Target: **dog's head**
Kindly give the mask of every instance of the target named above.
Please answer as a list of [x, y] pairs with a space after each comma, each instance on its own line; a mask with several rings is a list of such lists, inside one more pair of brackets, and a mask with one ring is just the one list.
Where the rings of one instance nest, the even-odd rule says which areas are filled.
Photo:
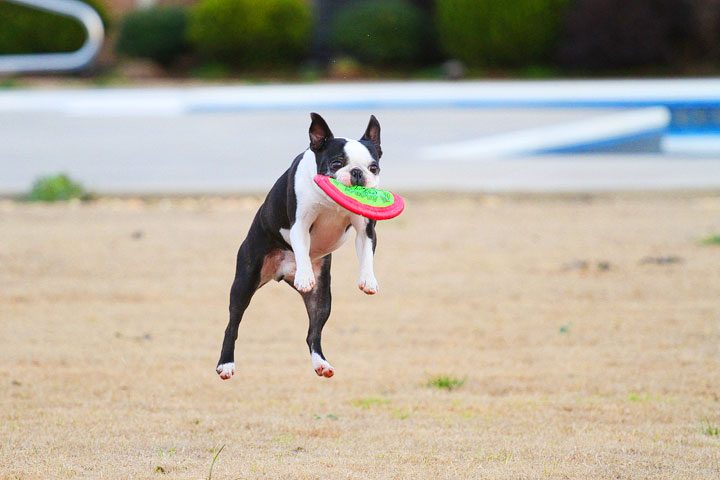
[[324, 119], [316, 113], [311, 113], [311, 124], [309, 129], [310, 143], [310, 149], [315, 153], [317, 166], [317, 173], [334, 178], [346, 185], [357, 185], [375, 188], [379, 186], [379, 176], [380, 170], [379, 161], [382, 154], [380, 143], [380, 126], [376, 118], [372, 115], [364, 135], [358, 140], [352, 140], [344, 138], [335, 138]]

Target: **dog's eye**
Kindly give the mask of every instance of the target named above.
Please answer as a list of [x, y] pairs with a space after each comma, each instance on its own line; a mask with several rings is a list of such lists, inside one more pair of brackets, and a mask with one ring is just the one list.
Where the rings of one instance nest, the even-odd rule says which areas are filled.
[[343, 162], [339, 160], [334, 160], [336, 161], [332, 161], [330, 165], [333, 170], [337, 170], [343, 167]]
[[375, 164], [373, 164], [369, 166], [368, 169], [373, 175], [376, 175], [379, 171], [379, 166]]

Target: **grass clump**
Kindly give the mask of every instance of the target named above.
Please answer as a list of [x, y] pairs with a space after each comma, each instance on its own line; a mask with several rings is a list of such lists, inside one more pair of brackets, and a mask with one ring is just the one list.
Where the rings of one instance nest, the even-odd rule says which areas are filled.
[[465, 379], [461, 379], [453, 377], [447, 376], [439, 376], [430, 380], [426, 386], [437, 389], [451, 391], [461, 387], [465, 383]]
[[720, 246], [720, 234], [714, 234], [706, 237], [702, 240], [702, 244], [705, 245], [709, 245]]
[[72, 199], [89, 200], [91, 196], [80, 183], [76, 182], [66, 174], [58, 174], [41, 177], [36, 179], [29, 193], [25, 196], [25, 200], [30, 201], [52, 202], [72, 200]]
[[356, 399], [352, 401], [352, 405], [358, 408], [365, 409], [369, 409], [375, 406], [379, 406], [388, 404], [389, 400], [384, 398], [376, 397], [366, 397], [364, 398]]
[[643, 392], [630, 392], [628, 395], [628, 401], [633, 402], [645, 402], [651, 400], [651, 397], [649, 393]]
[[702, 431], [705, 435], [713, 437], [720, 437], [720, 426], [713, 424], [708, 420], [705, 420], [702, 427]]
[[394, 409], [392, 412], [393, 417], [398, 419], [400, 420], [404, 420], [410, 417], [411, 413], [412, 412], [408, 409]]
[[317, 420], [327, 419], [335, 421], [339, 420], [338, 416], [332, 413], [329, 413], [324, 416], [317, 414], [314, 415], [314, 419]]

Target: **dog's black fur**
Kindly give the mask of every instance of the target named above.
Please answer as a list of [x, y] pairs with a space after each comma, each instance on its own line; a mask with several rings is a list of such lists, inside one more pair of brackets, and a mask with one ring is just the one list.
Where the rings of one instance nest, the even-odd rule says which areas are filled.
[[[292, 263], [290, 251], [297, 264], [303, 262], [302, 252], [294, 251], [292, 242], [281, 231], [292, 231], [300, 214], [304, 219], [309, 209], [315, 217], [340, 224], [343, 236], [354, 225], [365, 225], [359, 233], [372, 242], [372, 254], [377, 244], [375, 221], [356, 216], [329, 203], [325, 204], [327, 197], [312, 190], [314, 183], [309, 186], [306, 171], [298, 172], [307, 151], [296, 157], [289, 168], [276, 182], [256, 214], [246, 237], [238, 251], [235, 276], [230, 293], [229, 320], [226, 330], [217, 369], [223, 379], [230, 378], [234, 372], [234, 350], [241, 319], [255, 292], [270, 279], [283, 280], [301, 292], [309, 318], [307, 341], [311, 354], [317, 354], [322, 361], [320, 369], [314, 368], [319, 375], [329, 377], [335, 373], [322, 353], [321, 332], [331, 312], [330, 272], [332, 253], [328, 252], [312, 261], [312, 268], [316, 272], [314, 284], [311, 288], [294, 282], [295, 272], [281, 267]], [[365, 133], [358, 142], [367, 149], [370, 157], [363, 157], [368, 165], [349, 157], [346, 147], [348, 140], [334, 137], [325, 120], [313, 113], [309, 131], [310, 141], [309, 151], [315, 156], [316, 173], [335, 177], [347, 167], [351, 183], [365, 185], [369, 178], [374, 178], [379, 172], [379, 160], [382, 154], [380, 143], [380, 125], [372, 115]], [[360, 288], [367, 293], [375, 293], [378, 286], [365, 288], [361, 282]], [[314, 224], [306, 226], [312, 245]], [[304, 203], [298, 208], [298, 193]], [[371, 271], [371, 283], [376, 281]], [[307, 256], [312, 251], [309, 244]]]

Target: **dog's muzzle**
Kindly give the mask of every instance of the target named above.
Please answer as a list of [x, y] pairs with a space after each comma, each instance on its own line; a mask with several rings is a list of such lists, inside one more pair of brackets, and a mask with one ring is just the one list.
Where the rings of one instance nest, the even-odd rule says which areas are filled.
[[351, 184], [354, 185], [364, 186], [365, 182], [364, 176], [362, 170], [358, 168], [354, 168], [350, 170], [351, 182]]

